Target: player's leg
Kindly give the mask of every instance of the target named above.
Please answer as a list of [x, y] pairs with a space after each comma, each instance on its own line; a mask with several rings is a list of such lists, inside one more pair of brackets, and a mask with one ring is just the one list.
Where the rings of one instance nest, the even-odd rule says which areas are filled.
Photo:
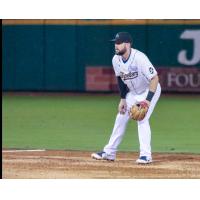
[[94, 153], [90, 156], [93, 158], [99, 160], [105, 159], [108, 160], [115, 160], [116, 156], [117, 148], [119, 144], [120, 144], [126, 129], [127, 123], [129, 119], [129, 116], [127, 111], [125, 114], [121, 114], [119, 113], [117, 114], [113, 130], [108, 143], [104, 148], [103, 151], [96, 153]]
[[116, 157], [116, 154], [118, 146], [121, 142], [125, 132], [127, 124], [129, 120], [129, 115], [127, 111], [125, 114], [121, 114], [119, 113], [117, 114], [113, 130], [110, 138], [108, 143], [104, 148], [104, 152], [105, 152], [109, 155], [114, 158]]
[[[151, 130], [149, 122], [149, 119], [153, 111], [158, 100], [160, 96], [161, 90], [160, 85], [158, 85], [157, 89], [154, 96], [152, 100], [148, 111], [146, 116], [142, 121], [138, 121], [138, 134], [140, 146], [140, 158], [142, 158], [143, 159], [139, 159], [135, 162], [141, 163], [147, 163], [151, 162], [152, 158], [151, 153]], [[144, 162], [143, 161], [144, 159]]]
[[129, 110], [131, 106], [130, 102], [134, 103], [133, 97], [129, 92], [126, 97], [127, 106], [127, 110], [125, 114], [121, 114], [119, 113], [117, 114], [113, 130], [108, 143], [104, 148], [102, 152], [94, 153], [92, 154], [92, 158], [98, 159], [101, 160], [101, 159], [114, 160], [116, 157], [117, 148], [121, 142], [125, 132], [127, 124], [130, 118], [129, 115], [128, 110]]
[[138, 121], [138, 134], [140, 146], [140, 158], [135, 162], [142, 163], [143, 163], [143, 158], [145, 163], [145, 159], [147, 162], [151, 162], [152, 158], [151, 151], [151, 131], [148, 118], [147, 120], [145, 120], [141, 122]]

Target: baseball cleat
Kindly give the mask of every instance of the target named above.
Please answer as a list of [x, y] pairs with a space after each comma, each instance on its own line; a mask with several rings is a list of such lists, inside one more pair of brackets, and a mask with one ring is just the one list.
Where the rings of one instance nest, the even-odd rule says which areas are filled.
[[136, 160], [136, 163], [139, 164], [147, 164], [152, 163], [152, 159], [151, 158], [147, 158], [147, 156], [141, 156], [140, 158]]
[[92, 158], [97, 160], [101, 160], [114, 161], [115, 159], [114, 158], [107, 154], [105, 153], [107, 152], [102, 151], [101, 152], [93, 153], [91, 155]]

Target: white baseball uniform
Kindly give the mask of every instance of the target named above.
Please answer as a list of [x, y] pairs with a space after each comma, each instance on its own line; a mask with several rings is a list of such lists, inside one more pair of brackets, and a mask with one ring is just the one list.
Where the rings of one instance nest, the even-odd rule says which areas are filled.
[[[157, 74], [157, 72], [145, 54], [135, 49], [131, 48], [131, 52], [129, 58], [125, 63], [122, 59], [122, 56], [116, 55], [114, 56], [112, 61], [114, 70], [116, 76], [120, 76], [122, 80], [127, 86], [129, 90], [126, 96], [127, 110], [125, 114], [117, 113], [116, 119], [112, 133], [108, 144], [104, 148], [104, 152], [109, 155], [115, 159], [118, 145], [119, 145], [123, 137], [128, 122], [130, 118], [128, 112], [132, 106], [134, 104], [141, 101], [145, 100], [147, 96], [149, 89], [150, 80]], [[159, 83], [156, 90], [156, 91], [152, 99], [146, 117], [141, 121], [137, 121], [138, 127], [138, 134], [140, 146], [140, 156], [147, 156], [147, 158], [151, 158], [151, 131], [149, 123], [149, 119], [157, 102], [159, 98], [161, 93], [161, 88]]]

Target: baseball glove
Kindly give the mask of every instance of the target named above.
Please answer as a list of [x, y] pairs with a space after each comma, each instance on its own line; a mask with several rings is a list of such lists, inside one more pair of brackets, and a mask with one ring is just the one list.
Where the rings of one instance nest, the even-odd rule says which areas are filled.
[[145, 102], [141, 102], [132, 106], [129, 113], [131, 118], [137, 121], [139, 121], [143, 120], [146, 115], [146, 114], [148, 111], [148, 104]]

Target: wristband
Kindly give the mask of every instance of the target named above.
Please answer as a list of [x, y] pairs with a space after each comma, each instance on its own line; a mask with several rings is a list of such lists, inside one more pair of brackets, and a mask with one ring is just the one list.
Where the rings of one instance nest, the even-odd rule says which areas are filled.
[[148, 100], [150, 102], [152, 99], [155, 93], [151, 91], [149, 91], [147, 95], [146, 100]]

